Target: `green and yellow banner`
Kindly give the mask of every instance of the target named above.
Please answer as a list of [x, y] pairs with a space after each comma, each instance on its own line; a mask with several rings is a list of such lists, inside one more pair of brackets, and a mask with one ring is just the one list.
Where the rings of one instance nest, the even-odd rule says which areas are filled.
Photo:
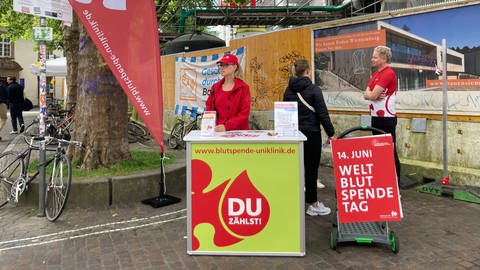
[[301, 233], [303, 229], [301, 206], [302, 202], [303, 187], [300, 183], [300, 159], [299, 154], [300, 148], [298, 143], [258, 143], [252, 144], [230, 143], [192, 143], [191, 148], [191, 239], [192, 253], [198, 252], [227, 253], [299, 253], [303, 251]]

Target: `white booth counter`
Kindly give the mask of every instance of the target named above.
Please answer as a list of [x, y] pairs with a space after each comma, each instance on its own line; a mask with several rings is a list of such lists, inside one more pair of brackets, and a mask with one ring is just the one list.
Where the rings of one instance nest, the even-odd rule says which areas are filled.
[[276, 133], [274, 131], [266, 130], [242, 130], [236, 131], [216, 132], [214, 136], [202, 136], [200, 130], [193, 130], [188, 134], [184, 137], [184, 141], [191, 142], [223, 142], [227, 141], [232, 142], [246, 141], [251, 142], [260, 142], [264, 141], [273, 142], [292, 142], [305, 141], [307, 138], [300, 132], [296, 132], [296, 134], [288, 136], [282, 135], [268, 135]]
[[248, 130], [250, 131], [237, 131], [219, 132], [212, 136], [201, 136], [200, 131], [193, 131], [183, 138], [187, 143], [187, 232], [188, 238], [187, 253], [194, 255], [242, 255], [301, 256], [305, 255], [303, 142], [307, 138], [299, 132], [293, 136], [271, 136], [272, 131]]

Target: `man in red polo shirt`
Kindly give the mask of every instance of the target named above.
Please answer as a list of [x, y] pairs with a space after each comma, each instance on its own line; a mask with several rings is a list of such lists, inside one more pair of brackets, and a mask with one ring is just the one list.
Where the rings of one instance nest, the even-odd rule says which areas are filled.
[[[371, 126], [382, 130], [391, 134], [394, 144], [394, 151], [397, 179], [397, 181], [400, 177], [400, 163], [396, 149], [396, 133], [397, 117], [395, 108], [395, 104], [397, 87], [397, 77], [393, 69], [388, 64], [392, 56], [391, 49], [385, 46], [377, 46], [374, 50], [371, 60], [372, 66], [377, 69], [372, 75], [369, 83], [364, 93], [364, 98], [370, 101]], [[379, 132], [373, 132], [374, 136]]]

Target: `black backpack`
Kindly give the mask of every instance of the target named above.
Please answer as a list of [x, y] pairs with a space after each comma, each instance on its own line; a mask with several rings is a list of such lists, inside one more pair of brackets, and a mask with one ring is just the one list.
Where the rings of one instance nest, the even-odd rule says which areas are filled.
[[33, 104], [31, 100], [27, 98], [25, 98], [24, 101], [23, 107], [23, 111], [28, 111], [32, 109], [33, 108]]

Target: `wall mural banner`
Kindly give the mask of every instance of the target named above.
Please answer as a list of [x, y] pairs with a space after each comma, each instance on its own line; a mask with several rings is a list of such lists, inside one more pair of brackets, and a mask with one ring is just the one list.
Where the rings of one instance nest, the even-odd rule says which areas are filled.
[[154, 2], [149, 0], [134, 1], [128, 0], [69, 0], [75, 12], [124, 91], [153, 136], [159, 144], [163, 153], [163, 109], [162, 88], [157, 18]]
[[[185, 115], [187, 107], [194, 112], [203, 111], [205, 107], [205, 103], [210, 93], [210, 89], [214, 84], [222, 79], [219, 68], [217, 66], [216, 62], [222, 58], [223, 54], [212, 54], [212, 55], [192, 57], [177, 57], [175, 67], [176, 71], [175, 94], [175, 114], [180, 114]], [[245, 71], [245, 47], [241, 47], [233, 51], [227, 52], [224, 53], [231, 53], [237, 56], [242, 71]]]
[[[390, 65], [398, 76], [397, 111], [408, 112], [412, 110], [417, 111], [429, 110], [441, 113], [442, 99], [442, 69], [447, 68], [447, 87], [449, 94], [449, 112], [457, 114], [480, 115], [480, 36], [470, 34], [480, 27], [480, 21], [475, 19], [480, 12], [480, 4], [469, 6], [416, 14], [331, 28], [314, 30], [315, 81], [324, 91], [328, 107], [343, 110], [368, 110], [368, 104], [363, 100], [362, 93], [366, 88], [372, 72], [370, 60], [373, 50], [378, 45], [386, 45], [392, 49], [392, 57]], [[442, 49], [442, 39], [446, 39], [447, 47], [447, 66], [443, 68], [441, 59]], [[448, 17], [448, 23], [444, 22]]]

